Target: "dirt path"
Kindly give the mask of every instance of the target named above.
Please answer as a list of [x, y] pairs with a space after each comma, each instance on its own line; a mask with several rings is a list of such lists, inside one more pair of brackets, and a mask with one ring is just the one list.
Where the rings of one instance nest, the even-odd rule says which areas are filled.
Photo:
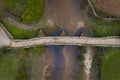
[[14, 19], [8, 16], [4, 18], [3, 21], [9, 24], [19, 28], [27, 30], [25, 29], [29, 30], [27, 29], [35, 29], [40, 28], [42, 24], [42, 20], [41, 20], [34, 24], [29, 24], [29, 25], [21, 23], [22, 22], [17, 21]]

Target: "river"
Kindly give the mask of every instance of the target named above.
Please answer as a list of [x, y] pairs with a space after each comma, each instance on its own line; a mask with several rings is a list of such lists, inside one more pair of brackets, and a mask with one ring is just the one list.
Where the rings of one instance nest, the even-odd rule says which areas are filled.
[[[84, 32], [88, 34], [87, 30], [85, 29], [84, 28], [84, 22], [82, 14], [82, 9], [80, 7], [80, 0], [45, 0], [45, 18], [46, 24], [48, 20], [50, 20], [54, 23], [60, 26], [61, 28], [54, 31], [48, 36], [60, 36], [63, 30], [64, 31], [66, 36], [82, 36], [80, 35]], [[78, 65], [77, 58], [80, 53], [78, 50], [78, 46], [74, 45], [69, 46], [65, 45], [62, 46], [58, 45], [48, 45], [47, 47], [47, 51], [50, 56], [49, 56], [48, 60], [50, 64], [52, 67], [49, 79], [47, 80], [74, 80], [74, 76], [76, 72], [76, 71], [80, 70], [78, 68]]]

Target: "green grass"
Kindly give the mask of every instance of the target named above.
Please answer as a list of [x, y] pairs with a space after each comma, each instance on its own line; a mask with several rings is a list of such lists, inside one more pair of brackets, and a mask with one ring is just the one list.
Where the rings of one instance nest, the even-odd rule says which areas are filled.
[[5, 6], [9, 8], [13, 13], [19, 15], [20, 16], [22, 12], [23, 8], [23, 5], [25, 1], [23, 0], [3, 0], [5, 4]]
[[3, 58], [2, 59], [1, 61], [0, 59], [0, 80], [15, 80], [17, 71], [18, 71], [19, 67], [19, 59], [14, 56], [10, 55], [8, 55]]
[[[44, 49], [46, 48], [43, 47], [33, 47], [35, 48], [31, 48], [23, 49], [24, 48], [18, 49], [0, 49], [0, 80], [29, 80], [30, 77], [31, 79], [32, 80], [42, 80], [43, 69], [44, 67], [44, 63], [42, 55], [44, 53]], [[29, 73], [30, 72], [32, 73]]]
[[92, 36], [96, 37], [100, 37], [113, 36], [120, 36], [120, 27], [119, 29], [120, 25], [120, 21], [118, 20], [111, 21], [107, 20], [102, 20], [104, 19], [97, 18], [92, 15], [90, 10], [89, 7], [88, 7], [85, 13], [86, 25]]
[[42, 16], [44, 11], [44, 1], [42, 0], [26, 0], [26, 3], [23, 10], [22, 16], [21, 16], [23, 20], [23, 23], [28, 23], [26, 24], [30, 23], [34, 23], [38, 21]]
[[18, 3], [19, 4], [21, 0], [4, 0], [4, 1], [7, 6], [8, 7], [12, 9], [13, 11], [16, 7]]
[[39, 31], [39, 29], [35, 30], [24, 30], [11, 25], [7, 24], [8, 23], [3, 23], [6, 28], [11, 34], [14, 38], [19, 39], [26, 39], [36, 37]]
[[102, 63], [102, 71], [101, 80], [120, 80], [120, 49], [112, 49], [108, 51], [107, 51], [103, 58]]
[[[20, 60], [18, 54], [17, 55], [16, 51], [13, 50], [13, 51], [5, 49], [1, 50], [0, 51], [0, 80], [18, 80], [18, 79], [17, 75], [20, 74], [22, 73], [18, 73], [20, 69]], [[26, 80], [25, 77], [22, 76], [18, 77], [22, 80]]]
[[42, 80], [43, 76], [44, 63], [42, 54], [44, 54], [44, 51], [45, 47], [35, 47], [33, 48], [27, 49], [26, 52], [28, 55], [28, 57], [25, 61], [26, 65], [25, 66], [33, 73], [29, 74], [31, 75], [31, 80]]
[[4, 2], [2, 0], [0, 3], [0, 20], [2, 20], [5, 16], [5, 15]]
[[6, 6], [8, 7], [11, 12], [11, 14], [13, 14], [18, 16], [22, 19], [20, 19], [23, 23], [27, 24], [31, 24], [36, 22], [42, 18], [44, 11], [44, 0], [4, 0]]
[[120, 36], [120, 22], [118, 21], [106, 21], [98, 19], [91, 19], [91, 28], [89, 29], [91, 33], [94, 37], [100, 37], [113, 36]]

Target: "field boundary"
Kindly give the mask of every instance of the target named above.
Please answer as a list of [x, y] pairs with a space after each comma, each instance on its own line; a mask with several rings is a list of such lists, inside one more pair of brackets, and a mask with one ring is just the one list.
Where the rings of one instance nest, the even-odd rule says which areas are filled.
[[115, 18], [111, 17], [107, 18], [109, 17], [103, 17], [97, 14], [97, 13], [91, 1], [92, 0], [87, 0], [87, 1], [89, 5], [92, 10], [94, 16], [103, 20], [112, 21], [116, 20], [120, 20], [119, 18]]
[[5, 28], [3, 24], [0, 23], [0, 25], [5, 32], [8, 36], [10, 39], [14, 39], [14, 38], [9, 31]]

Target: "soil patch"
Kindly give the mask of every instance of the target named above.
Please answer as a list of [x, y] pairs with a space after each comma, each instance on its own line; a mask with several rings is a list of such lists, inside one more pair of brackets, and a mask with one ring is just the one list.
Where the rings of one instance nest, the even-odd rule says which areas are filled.
[[119, 7], [120, 3], [120, 0], [109, 0], [111, 1], [105, 0], [92, 0], [96, 7], [100, 9], [102, 11], [110, 14], [114, 16], [118, 16], [116, 17], [120, 16], [120, 5]]

